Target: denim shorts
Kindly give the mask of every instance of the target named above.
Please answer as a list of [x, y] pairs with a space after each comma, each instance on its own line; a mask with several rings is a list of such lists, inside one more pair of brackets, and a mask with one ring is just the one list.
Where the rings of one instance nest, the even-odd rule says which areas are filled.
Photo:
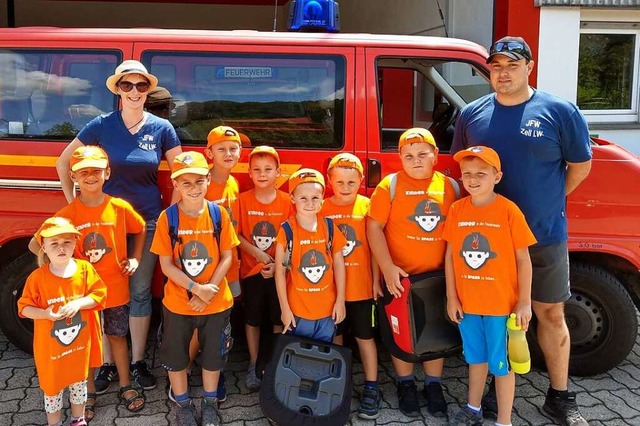
[[[134, 274], [129, 278], [130, 294], [130, 303], [129, 301], [130, 310], [129, 315], [132, 317], [143, 317], [150, 316], [152, 312], [152, 303], [151, 286], [154, 273], [158, 258], [156, 254], [150, 252], [150, 248], [155, 234], [155, 221], [148, 221], [142, 258], [138, 268]], [[127, 240], [127, 247], [129, 252], [129, 256], [132, 256], [134, 238], [130, 235]]]
[[311, 320], [305, 319], [295, 316], [296, 326], [290, 334], [297, 336], [304, 337], [328, 343], [332, 342], [335, 332], [335, 323], [331, 316], [315, 320]]

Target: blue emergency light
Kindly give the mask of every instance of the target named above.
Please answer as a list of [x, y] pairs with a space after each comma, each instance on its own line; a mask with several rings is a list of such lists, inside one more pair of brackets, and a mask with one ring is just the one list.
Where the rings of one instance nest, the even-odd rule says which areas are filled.
[[339, 6], [337, 2], [333, 0], [292, 0], [289, 9], [288, 25], [287, 25], [289, 31], [327, 32], [338, 32], [340, 29], [339, 16]]

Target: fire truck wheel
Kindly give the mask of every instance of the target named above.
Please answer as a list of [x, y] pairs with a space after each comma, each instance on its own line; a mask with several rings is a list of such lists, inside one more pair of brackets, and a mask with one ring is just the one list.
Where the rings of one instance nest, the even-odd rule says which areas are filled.
[[26, 252], [16, 258], [5, 267], [0, 275], [0, 327], [9, 341], [27, 353], [32, 353], [33, 337], [33, 320], [18, 317], [17, 304], [17, 300], [21, 297], [26, 280], [32, 271], [36, 269], [37, 265], [36, 257], [31, 252]]
[[[627, 358], [635, 343], [638, 331], [638, 322], [636, 308], [628, 292], [618, 278], [604, 268], [591, 264], [575, 262], [571, 263], [570, 276], [572, 297], [565, 303], [565, 317], [571, 336], [571, 353], [569, 374], [579, 376], [591, 376], [604, 373], [617, 366]], [[530, 329], [528, 335], [531, 346], [532, 359], [535, 366], [544, 369], [544, 359], [535, 337], [535, 322]]]

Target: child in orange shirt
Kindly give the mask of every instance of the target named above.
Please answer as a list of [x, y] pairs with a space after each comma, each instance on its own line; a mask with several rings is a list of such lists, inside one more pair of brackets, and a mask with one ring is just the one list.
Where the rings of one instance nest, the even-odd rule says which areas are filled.
[[274, 262], [277, 231], [281, 223], [289, 217], [291, 202], [288, 194], [276, 189], [275, 184], [280, 173], [279, 156], [274, 148], [267, 146], [257, 146], [249, 155], [249, 173], [254, 185], [253, 189], [240, 194], [240, 213], [239, 230], [241, 265], [240, 275], [242, 280], [245, 328], [250, 360], [245, 382], [248, 391], [258, 390], [261, 383], [256, 374], [255, 368], [258, 355], [262, 319], [266, 311], [275, 332], [281, 332], [280, 309], [274, 280], [275, 266]]
[[[190, 362], [189, 346], [193, 333], [197, 330], [202, 349], [202, 377], [204, 396], [201, 415], [203, 425], [218, 425], [222, 421], [219, 413], [217, 388], [221, 370], [225, 364], [232, 344], [230, 319], [233, 297], [225, 277], [232, 262], [232, 251], [239, 243], [227, 210], [209, 202], [205, 198], [211, 175], [205, 158], [201, 153], [189, 151], [175, 156], [171, 177], [175, 190], [180, 193], [181, 199], [177, 205], [178, 229], [170, 229], [167, 209], [161, 213], [157, 223], [157, 230], [150, 250], [159, 255], [160, 265], [168, 280], [165, 286], [163, 304], [164, 339], [166, 343], [160, 347], [160, 359], [167, 371], [170, 384], [170, 396], [178, 405], [176, 424], [196, 425], [195, 410], [188, 393], [187, 368]], [[211, 219], [216, 216], [220, 218], [218, 225]]]
[[46, 220], [35, 234], [35, 238], [41, 247], [38, 256], [39, 267], [27, 279], [23, 293], [18, 302], [19, 316], [34, 319], [34, 357], [40, 387], [43, 391], [48, 426], [62, 426], [63, 390], [68, 387], [71, 406], [71, 426], [87, 425], [84, 415], [84, 406], [87, 396], [86, 382], [90, 367], [98, 367], [102, 362], [102, 340], [98, 310], [104, 307], [107, 288], [89, 262], [72, 258], [79, 232], [66, 218], [53, 217]]
[[[335, 332], [335, 325], [343, 321], [345, 314], [345, 269], [342, 249], [347, 242], [344, 236], [333, 223], [318, 217], [322, 204], [325, 186], [324, 178], [320, 172], [312, 169], [300, 169], [291, 175], [289, 181], [289, 190], [292, 203], [297, 211], [287, 221], [292, 231], [292, 248], [287, 260], [285, 254], [288, 243], [285, 230], [281, 227], [276, 238], [275, 278], [278, 297], [282, 314], [283, 332], [331, 343]], [[330, 238], [329, 224], [333, 227], [333, 242]]]
[[[414, 127], [404, 132], [400, 137], [398, 147], [403, 169], [396, 174], [387, 176], [380, 182], [372, 195], [367, 234], [370, 241], [375, 241], [371, 249], [383, 274], [386, 285], [392, 295], [399, 297], [404, 290], [400, 283], [401, 278], [443, 268], [446, 243], [441, 237], [444, 221], [450, 206], [457, 197], [457, 184], [432, 168], [437, 162], [438, 147], [429, 130]], [[417, 399], [417, 390], [413, 374], [413, 365], [391, 356], [397, 375], [397, 388], [400, 411], [411, 418], [421, 415]], [[434, 416], [447, 416], [447, 406], [440, 381], [444, 364], [443, 358], [422, 363], [425, 375], [423, 392], [427, 401], [427, 409]], [[394, 178], [396, 195], [392, 195]]]
[[347, 323], [357, 342], [362, 360], [365, 377], [365, 382], [360, 399], [359, 416], [366, 419], [374, 419], [378, 417], [381, 404], [381, 393], [378, 388], [377, 377], [378, 362], [377, 357], [377, 350], [374, 338], [374, 300], [383, 295], [380, 285], [379, 269], [371, 254], [366, 234], [366, 219], [371, 201], [367, 197], [357, 194], [363, 179], [363, 167], [358, 157], [348, 153], [342, 153], [333, 157], [328, 167], [327, 173], [334, 195], [324, 201], [320, 215], [331, 218], [347, 239], [347, 243], [342, 251], [345, 260], [346, 274], [346, 319], [337, 328], [336, 341], [341, 344], [343, 331]]
[[447, 309], [450, 319], [458, 324], [462, 337], [465, 358], [469, 365], [469, 377], [468, 404], [455, 414], [449, 424], [483, 424], [481, 401], [488, 370], [495, 375], [498, 407], [497, 425], [510, 425], [515, 389], [514, 372], [510, 371], [506, 345], [507, 329], [506, 324], [508, 315], [512, 312], [516, 314], [516, 321], [526, 332], [531, 316], [531, 294], [532, 266], [528, 249], [536, 240], [528, 226], [523, 214], [514, 203], [494, 192], [494, 188], [502, 176], [499, 156], [492, 148], [477, 146], [455, 153], [454, 159], [460, 163], [463, 185], [470, 195], [454, 203], [450, 208], [442, 237], [448, 242], [445, 260], [447, 288]]
[[[103, 313], [104, 334], [107, 336], [118, 373], [120, 389], [118, 394], [129, 411], [136, 412], [144, 408], [145, 398], [140, 388], [131, 385], [129, 374], [129, 351], [127, 341], [129, 314], [128, 306], [129, 298], [129, 278], [136, 270], [143, 251], [145, 232], [145, 222], [129, 203], [122, 199], [109, 196], [103, 192], [103, 185], [110, 175], [110, 170], [107, 155], [100, 147], [89, 145], [79, 147], [72, 153], [70, 161], [70, 175], [72, 180], [78, 184], [81, 193], [71, 203], [57, 212], [55, 216], [67, 218], [76, 225], [81, 234], [80, 241], [76, 246], [75, 258], [90, 261], [108, 288], [108, 295]], [[85, 406], [85, 420], [90, 421], [95, 417], [95, 407], [97, 395], [93, 368], [88, 375], [87, 400]], [[135, 234], [134, 241], [133, 258], [127, 258], [127, 234]], [[35, 253], [39, 248], [37, 241], [33, 238], [30, 247]]]

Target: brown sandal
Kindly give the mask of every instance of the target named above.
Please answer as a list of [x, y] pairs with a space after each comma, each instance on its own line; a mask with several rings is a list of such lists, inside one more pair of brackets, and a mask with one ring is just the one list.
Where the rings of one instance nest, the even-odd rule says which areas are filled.
[[84, 413], [84, 417], [86, 422], [90, 422], [95, 416], [96, 412], [95, 407], [97, 399], [97, 394], [94, 392], [87, 392], [87, 400], [85, 403]]
[[[139, 388], [132, 385], [127, 385], [120, 388], [119, 393], [119, 397], [123, 402], [128, 411], [133, 412], [137, 412], [143, 409], [145, 405], [146, 401], [146, 397], [144, 395], [143, 390]], [[127, 397], [127, 393], [129, 396]]]

